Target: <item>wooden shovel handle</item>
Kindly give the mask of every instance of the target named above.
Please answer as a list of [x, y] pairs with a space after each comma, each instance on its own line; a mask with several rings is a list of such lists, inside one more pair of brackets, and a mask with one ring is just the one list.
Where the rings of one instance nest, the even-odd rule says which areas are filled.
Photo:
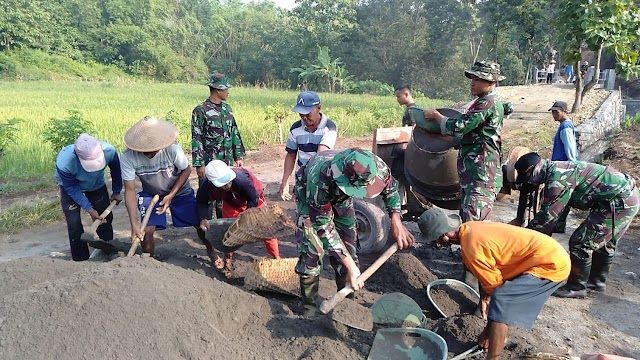
[[[397, 244], [395, 243], [390, 247], [369, 267], [357, 278], [363, 282], [364, 282], [380, 268], [398, 249]], [[322, 302], [320, 306], [320, 311], [324, 314], [328, 313], [341, 301], [347, 297], [353, 290], [350, 284], [347, 285], [330, 298]]]
[[110, 204], [100, 215], [100, 219], [94, 221], [90, 228], [90, 234], [95, 234], [96, 231], [98, 226], [102, 223], [102, 219], [106, 218], [109, 215], [116, 204], [116, 200], [112, 200]]
[[[140, 231], [144, 231], [145, 227], [146, 227], [150, 217], [155, 205], [159, 200], [159, 195], [156, 194], [152, 199], [148, 207], [140, 227]], [[128, 253], [127, 256], [130, 257], [134, 254], [136, 250], [138, 245], [142, 240], [138, 236], [133, 241]]]

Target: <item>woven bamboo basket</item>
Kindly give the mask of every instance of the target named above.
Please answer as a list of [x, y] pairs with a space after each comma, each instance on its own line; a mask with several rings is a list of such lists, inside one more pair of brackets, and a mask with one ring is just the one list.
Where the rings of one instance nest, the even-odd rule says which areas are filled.
[[296, 230], [295, 224], [286, 214], [282, 208], [275, 204], [271, 204], [260, 208], [251, 208], [241, 213], [235, 223], [231, 225], [225, 234], [223, 242], [225, 246], [232, 247], [252, 243], [259, 242], [267, 239], [276, 238], [280, 239], [294, 235]]
[[282, 258], [280, 259], [266, 259], [256, 260], [248, 269], [244, 279], [244, 285], [247, 290], [258, 290], [296, 296], [300, 296], [299, 276], [295, 272], [295, 267], [299, 258]]

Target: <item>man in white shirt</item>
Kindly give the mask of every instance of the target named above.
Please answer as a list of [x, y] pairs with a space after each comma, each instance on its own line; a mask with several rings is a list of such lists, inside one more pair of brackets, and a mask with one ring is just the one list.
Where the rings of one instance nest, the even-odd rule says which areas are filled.
[[[173, 225], [177, 227], [195, 227], [207, 250], [208, 255], [213, 259], [214, 252], [211, 244], [206, 240], [204, 231], [200, 229], [194, 192], [188, 181], [192, 169], [182, 148], [175, 142], [178, 136], [178, 130], [173, 124], [157, 118], [146, 116], [128, 129], [124, 136], [124, 142], [127, 148], [122, 154], [120, 159], [125, 191], [125, 203], [130, 221], [132, 242], [137, 238], [143, 239], [141, 243], [143, 252], [153, 256], [155, 244], [153, 236], [156, 229], [162, 230], [167, 227], [166, 211], [170, 209]], [[147, 211], [153, 211], [144, 230], [140, 229], [140, 220]], [[148, 208], [154, 195], [159, 195], [160, 199], [154, 210]], [[135, 181], [136, 175], [142, 184], [142, 191], [136, 194]]]
[[287, 153], [285, 158], [283, 175], [279, 193], [280, 197], [284, 200], [290, 200], [292, 197], [289, 191], [289, 181], [293, 170], [305, 165], [311, 157], [312, 157], [318, 152], [334, 148], [337, 138], [337, 128], [336, 124], [321, 112], [320, 98], [314, 91], [306, 91], [299, 94], [296, 104], [292, 111], [299, 113], [301, 119], [296, 122], [291, 126], [285, 148]]

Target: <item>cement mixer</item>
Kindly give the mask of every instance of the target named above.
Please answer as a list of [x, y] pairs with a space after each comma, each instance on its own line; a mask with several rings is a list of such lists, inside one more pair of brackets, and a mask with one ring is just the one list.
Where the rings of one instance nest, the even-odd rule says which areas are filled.
[[[418, 126], [408, 127], [378, 128], [374, 133], [372, 151], [380, 157], [388, 164], [395, 179], [399, 181], [403, 212], [403, 221], [415, 221], [428, 208], [434, 205], [446, 209], [454, 210], [459, 209], [462, 197], [457, 170], [458, 149], [451, 137], [440, 135], [440, 128], [437, 123], [425, 119], [421, 107], [409, 108]], [[385, 246], [388, 237], [389, 219], [381, 199], [354, 199], [359, 241], [363, 253], [380, 251]], [[511, 192], [511, 183], [507, 182], [506, 165], [502, 167], [504, 184], [497, 199]], [[462, 115], [456, 109], [436, 109], [445, 116], [452, 118]]]
[[[457, 162], [458, 152], [450, 138], [439, 134], [439, 126], [434, 122], [424, 120], [421, 109], [416, 106], [414, 117], [421, 126], [411, 127], [378, 128], [374, 133], [372, 151], [380, 157], [388, 164], [395, 179], [399, 181], [405, 220], [416, 220], [425, 209], [433, 205], [447, 209], [458, 209], [461, 201], [461, 193], [457, 171]], [[354, 205], [358, 230], [358, 239], [363, 253], [380, 251], [387, 242], [389, 223], [389, 219], [381, 199], [354, 199]], [[458, 117], [461, 113], [452, 109], [437, 109], [446, 117]]]

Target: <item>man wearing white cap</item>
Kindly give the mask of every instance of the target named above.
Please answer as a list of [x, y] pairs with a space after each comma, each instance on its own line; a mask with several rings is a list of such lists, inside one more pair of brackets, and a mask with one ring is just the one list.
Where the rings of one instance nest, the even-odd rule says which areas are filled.
[[[236, 218], [243, 212], [249, 208], [260, 208], [267, 205], [263, 192], [264, 187], [252, 172], [244, 168], [230, 167], [221, 160], [213, 160], [205, 167], [206, 181], [199, 187], [196, 198], [201, 229], [206, 230], [210, 226], [207, 218], [210, 201], [222, 201], [222, 218]], [[219, 269], [225, 269], [225, 273], [230, 273], [233, 269], [232, 260], [233, 252], [227, 252], [224, 262], [215, 254], [214, 266]], [[279, 251], [277, 239], [273, 238], [264, 241], [267, 252], [274, 258], [279, 258]]]
[[[174, 227], [195, 227], [209, 254], [213, 252], [212, 247], [204, 236], [204, 231], [199, 229], [194, 192], [188, 181], [191, 172], [191, 168], [182, 148], [176, 142], [178, 131], [174, 125], [168, 122], [154, 117], [146, 116], [131, 127], [125, 134], [123, 139], [127, 148], [121, 155], [122, 171], [125, 190], [125, 201], [131, 225], [131, 237], [133, 242], [136, 238], [143, 239], [141, 244], [143, 252], [154, 255], [154, 232], [157, 227], [160, 231], [167, 227], [166, 212], [170, 208]], [[149, 221], [144, 231], [140, 231], [140, 220], [147, 211], [152, 211]], [[156, 209], [147, 209], [154, 195], [159, 195], [160, 200]], [[136, 194], [135, 185], [135, 179], [137, 175], [142, 184], [142, 191]]]
[[[64, 147], [57, 156], [56, 161], [55, 178], [60, 190], [60, 203], [66, 219], [71, 250], [71, 256], [74, 261], [80, 261], [87, 260], [90, 256], [88, 245], [79, 239], [84, 231], [81, 220], [80, 209], [87, 211], [93, 221], [100, 219], [100, 214], [109, 206], [110, 200], [114, 200], [118, 203], [122, 200], [121, 193], [123, 187], [119, 157], [115, 148], [106, 142], [100, 141], [83, 132], [77, 139], [74, 144]], [[108, 241], [113, 239], [113, 232], [112, 223], [113, 215], [109, 214], [95, 232], [103, 240]], [[104, 168], [109, 165], [112, 179], [112, 194], [110, 198], [109, 196], [104, 177]]]

